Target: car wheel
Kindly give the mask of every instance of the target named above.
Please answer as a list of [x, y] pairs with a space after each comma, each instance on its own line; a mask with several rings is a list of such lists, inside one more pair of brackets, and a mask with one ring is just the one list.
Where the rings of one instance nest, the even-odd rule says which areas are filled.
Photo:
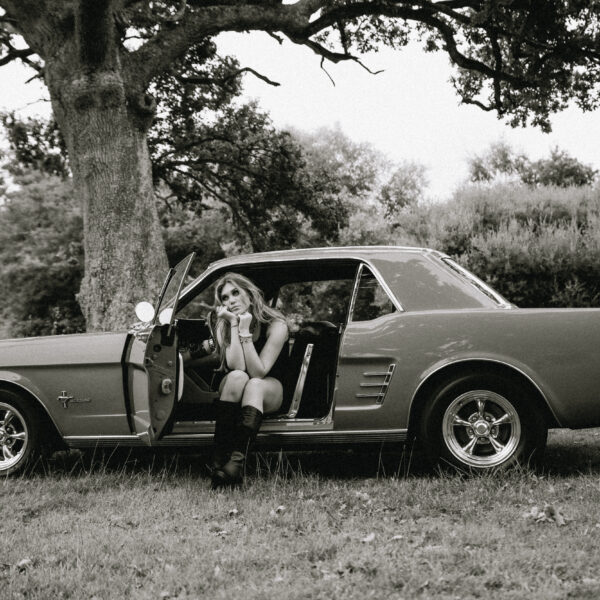
[[8, 475], [25, 470], [36, 462], [40, 455], [40, 422], [38, 412], [19, 395], [11, 391], [2, 390], [0, 394], [0, 476]]
[[543, 453], [547, 436], [547, 428], [543, 418], [530, 395], [511, 381], [493, 374], [469, 374], [443, 384], [436, 389], [425, 405], [420, 424], [419, 436], [430, 459], [438, 463], [454, 466], [464, 470], [477, 471], [504, 468], [517, 464], [526, 464]]

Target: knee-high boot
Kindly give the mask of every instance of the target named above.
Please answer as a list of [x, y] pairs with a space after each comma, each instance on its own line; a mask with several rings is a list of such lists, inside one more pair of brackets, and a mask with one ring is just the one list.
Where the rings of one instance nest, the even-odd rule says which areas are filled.
[[255, 440], [262, 421], [263, 413], [257, 409], [251, 406], [246, 406], [241, 409], [241, 417], [237, 427], [232, 447], [231, 457], [227, 463], [221, 468], [214, 471], [212, 481], [213, 489], [222, 486], [241, 484], [243, 480], [245, 460], [247, 453]]
[[217, 399], [214, 403], [215, 409], [215, 428], [213, 446], [213, 453], [211, 469], [213, 470], [222, 468], [229, 460], [232, 451], [241, 408], [239, 403], [235, 402], [228, 402]]

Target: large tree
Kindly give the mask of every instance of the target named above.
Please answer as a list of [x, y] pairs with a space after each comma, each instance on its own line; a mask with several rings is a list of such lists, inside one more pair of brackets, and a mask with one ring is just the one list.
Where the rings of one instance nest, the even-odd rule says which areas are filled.
[[19, 59], [38, 71], [48, 88], [55, 117], [66, 142], [76, 191], [82, 203], [84, 223], [85, 274], [80, 299], [89, 329], [106, 329], [125, 324], [132, 304], [140, 294], [155, 292], [167, 264], [155, 205], [147, 136], [154, 117], [155, 103], [150, 86], [192, 50], [210, 59], [215, 49], [206, 41], [219, 32], [261, 30], [306, 46], [330, 61], [351, 60], [383, 43], [401, 48], [415, 30], [429, 51], [445, 50], [458, 68], [454, 83], [463, 101], [510, 116], [515, 123], [533, 122], [547, 128], [549, 114], [566, 106], [572, 97], [586, 110], [597, 106], [600, 63], [599, 2], [574, 0], [389, 0], [385, 1], [303, 0], [284, 4], [280, 1], [132, 0], [0, 0], [0, 44], [3, 48], [0, 65]]

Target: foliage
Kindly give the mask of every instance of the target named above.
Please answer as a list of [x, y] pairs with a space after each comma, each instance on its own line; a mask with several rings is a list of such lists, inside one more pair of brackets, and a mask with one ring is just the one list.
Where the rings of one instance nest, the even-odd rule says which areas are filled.
[[[512, 125], [532, 123], [549, 130], [549, 116], [573, 100], [586, 111], [598, 107], [600, 97], [599, 19], [598, 1], [560, 0], [509, 2], [490, 0], [399, 2], [356, 2], [352, 0], [301, 0], [291, 3], [246, 1], [205, 3], [198, 0], [54, 1], [41, 3], [30, 0], [0, 0], [0, 67], [17, 59], [30, 67], [46, 82], [57, 122], [69, 151], [74, 181], [84, 207], [85, 272], [79, 297], [90, 328], [103, 329], [124, 325], [124, 314], [140, 289], [149, 294], [160, 284], [156, 274], [166, 263], [151, 186], [147, 133], [154, 120], [156, 103], [172, 75], [186, 90], [208, 84], [204, 64], [213, 60], [217, 77], [207, 78], [218, 87], [204, 95], [206, 101], [225, 104], [238, 75], [251, 69], [238, 69], [226, 59], [215, 59], [212, 37], [223, 31], [264, 31], [278, 38], [284, 36], [332, 61], [360, 61], [358, 55], [384, 45], [400, 49], [416, 34], [427, 51], [446, 51], [457, 70], [453, 82], [462, 101], [509, 116]], [[312, 224], [324, 239], [335, 239], [340, 208], [315, 195], [311, 181], [293, 179], [298, 157], [285, 139], [278, 138], [279, 156], [266, 157], [270, 177], [259, 185], [253, 172], [229, 191], [234, 198], [232, 217], [238, 228], [244, 228], [252, 246], [261, 249], [280, 243], [302, 228], [310, 210], [319, 214]], [[265, 217], [276, 225], [267, 232], [252, 225]], [[278, 204], [281, 192], [296, 188], [299, 193]], [[261, 210], [256, 215], [251, 200], [256, 195]], [[292, 219], [286, 218], [289, 205], [297, 208]], [[106, 180], [111, 180], [111, 194], [105, 195]], [[127, 240], [129, 252], [121, 253], [123, 240]], [[143, 262], [132, 259], [144, 252]], [[193, 121], [189, 112], [182, 124]], [[311, 204], [316, 197], [322, 204]]]
[[55, 121], [37, 117], [30, 117], [22, 119], [14, 113], [2, 112], [0, 116], [0, 121], [7, 136], [13, 160], [6, 164], [6, 168], [16, 174], [20, 173], [25, 169], [30, 169], [51, 175], [65, 177], [69, 176], [69, 171], [65, 145]]
[[503, 142], [499, 142], [491, 145], [487, 152], [482, 155], [472, 157], [469, 161], [470, 180], [474, 182], [486, 182], [515, 179], [529, 185], [556, 186], [564, 187], [579, 186], [588, 186], [593, 184], [598, 171], [570, 156], [567, 152], [556, 147], [552, 149], [549, 158], [532, 161], [525, 154], [515, 152], [509, 145]]
[[423, 199], [425, 190], [428, 184], [426, 173], [426, 168], [421, 164], [410, 161], [405, 161], [397, 166], [387, 183], [384, 184], [380, 193], [380, 202], [384, 208], [386, 217], [395, 217], [400, 210], [408, 206], [416, 204]]
[[541, 307], [564, 306], [579, 307], [600, 306], [600, 189], [587, 187], [566, 189], [555, 187], [526, 188], [520, 185], [498, 184], [493, 186], [469, 186], [457, 191], [453, 199], [443, 204], [416, 207], [405, 213], [398, 234], [413, 240], [415, 244], [433, 247], [449, 254], [484, 279], [511, 301], [522, 307]]
[[21, 190], [7, 193], [0, 210], [0, 294], [3, 299], [5, 318], [11, 323], [10, 334], [18, 336], [29, 336], [79, 332], [84, 330], [84, 321], [76, 297], [83, 271], [82, 228], [81, 211], [74, 198], [71, 183], [67, 180], [33, 171], [25, 171], [14, 180]]
[[223, 204], [242, 245], [256, 251], [297, 245], [303, 222], [309, 221], [322, 241], [335, 239], [337, 231], [335, 214], [344, 215], [341, 203], [324, 199], [320, 189], [321, 183], [307, 171], [301, 149], [291, 135], [275, 128], [268, 116], [253, 103], [241, 105], [234, 101], [240, 90], [239, 63], [231, 58], [221, 58], [213, 54], [207, 59], [207, 45], [214, 54], [214, 45], [206, 43], [200, 51], [193, 49], [169, 72], [158, 77], [153, 83], [153, 91], [158, 103], [157, 118], [149, 133], [149, 139], [155, 183], [163, 182], [178, 200], [200, 215], [207, 205]]

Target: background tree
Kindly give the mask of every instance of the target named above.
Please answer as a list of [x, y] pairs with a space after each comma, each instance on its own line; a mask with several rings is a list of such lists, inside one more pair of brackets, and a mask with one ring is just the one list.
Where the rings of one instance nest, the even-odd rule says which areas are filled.
[[426, 174], [426, 168], [422, 165], [413, 161], [405, 161], [397, 166], [390, 178], [383, 186], [380, 193], [380, 201], [384, 208], [386, 218], [397, 217], [399, 212], [404, 208], [409, 206], [414, 205], [424, 198], [424, 194], [428, 184], [428, 180]]
[[501, 180], [508, 181], [512, 180], [535, 186], [553, 186], [564, 187], [593, 185], [598, 172], [590, 166], [583, 163], [557, 147], [552, 149], [548, 158], [532, 161], [524, 154], [515, 152], [511, 146], [504, 142], [499, 142], [491, 145], [487, 152], [469, 159], [470, 181], [475, 182], [489, 182]]
[[222, 31], [266, 31], [304, 45], [331, 61], [358, 60], [356, 55], [384, 44], [401, 48], [415, 29], [429, 51], [445, 50], [459, 70], [453, 81], [463, 101], [510, 116], [512, 124], [532, 122], [548, 129], [550, 112], [562, 109], [572, 97], [585, 109], [594, 108], [598, 102], [599, 62], [598, 41], [600, 33], [597, 3], [561, 0], [506, 2], [497, 0], [387, 1], [298, 0], [295, 4], [218, 1], [208, 5], [201, 0], [48, 0], [42, 4], [33, 0], [0, 0], [0, 44], [4, 50], [0, 65], [18, 59], [35, 69], [48, 86], [54, 114], [68, 149], [76, 196], [81, 200], [84, 226], [85, 274], [79, 297], [89, 330], [123, 326], [136, 298], [156, 290], [167, 263], [154, 198], [147, 134], [153, 120], [156, 103], [150, 92], [153, 81], [174, 68], [191, 51], [208, 60], [214, 56], [214, 47], [206, 40]]

